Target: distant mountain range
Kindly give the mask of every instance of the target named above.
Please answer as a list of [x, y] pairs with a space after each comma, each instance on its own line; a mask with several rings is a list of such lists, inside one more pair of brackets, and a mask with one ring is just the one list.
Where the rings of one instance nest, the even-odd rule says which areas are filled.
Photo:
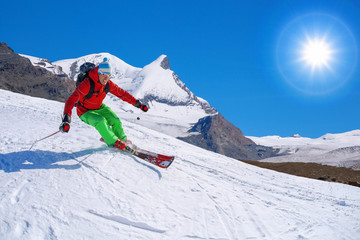
[[[122, 88], [149, 105], [150, 110], [147, 114], [140, 113], [130, 105], [113, 96], [109, 95], [106, 101], [122, 118], [181, 139], [194, 145], [238, 159], [257, 160], [276, 155], [276, 151], [269, 147], [260, 146], [244, 136], [241, 130], [229, 122], [214, 108], [205, 100], [194, 95], [186, 85], [170, 67], [169, 59], [166, 55], [162, 55], [153, 62], [142, 68], [133, 67], [115, 56], [108, 53], [93, 54], [74, 59], [61, 60], [52, 63], [48, 60], [31, 56], [17, 54], [3, 42], [0, 46], [0, 88], [28, 95], [61, 101], [65, 101], [75, 88], [75, 80], [83, 63], [88, 62], [99, 64], [106, 56], [110, 61], [112, 68], [112, 80]], [[138, 116], [139, 121], [135, 120], [134, 115]]]
[[353, 130], [353, 131], [337, 134], [327, 134], [318, 138], [314, 139], [303, 137], [297, 134], [293, 136], [284, 138], [277, 136], [255, 137], [248, 137], [258, 144], [271, 147], [278, 150], [280, 155], [262, 160], [260, 161], [273, 162], [313, 162], [333, 166], [350, 168], [356, 170], [360, 170], [360, 130]]

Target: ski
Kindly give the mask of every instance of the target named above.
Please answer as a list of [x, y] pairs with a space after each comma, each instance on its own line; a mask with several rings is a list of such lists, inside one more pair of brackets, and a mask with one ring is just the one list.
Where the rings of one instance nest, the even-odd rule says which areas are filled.
[[146, 161], [159, 167], [163, 168], [167, 168], [171, 165], [174, 160], [175, 157], [173, 156], [169, 156], [161, 154], [159, 154], [145, 150], [139, 149], [139, 148], [135, 150], [128, 146], [127, 146], [122, 150], [130, 154]]
[[[174, 160], [175, 156], [170, 156], [164, 155], [141, 149], [131, 143], [131, 146], [127, 146], [122, 150], [130, 154], [146, 161], [159, 167], [163, 168], [167, 168], [171, 165]], [[104, 141], [103, 137], [99, 140], [104, 143]]]

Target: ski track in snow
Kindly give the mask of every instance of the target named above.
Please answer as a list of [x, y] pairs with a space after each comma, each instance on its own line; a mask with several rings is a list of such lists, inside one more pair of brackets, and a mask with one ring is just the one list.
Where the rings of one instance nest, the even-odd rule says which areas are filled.
[[196, 147], [131, 122], [123, 121], [126, 132], [134, 143], [146, 149], [175, 155], [176, 159], [169, 169], [160, 169], [144, 161], [107, 147], [99, 141], [99, 134], [93, 129], [83, 123], [74, 115], [69, 134], [59, 134], [38, 143], [29, 151], [32, 142], [58, 130], [63, 104], [56, 102], [24, 96], [0, 90], [0, 119], [5, 130], [1, 136], [0, 161], [0, 239], [222, 239], [360, 239], [360, 189], [350, 186], [307, 179], [258, 168]]
[[95, 212], [91, 210], [89, 210], [89, 213], [91, 213], [95, 215], [111, 221], [117, 222], [131, 227], [134, 227], [148, 231], [154, 232], [157, 233], [162, 233], [166, 232], [166, 231], [154, 228], [150, 226], [145, 223], [139, 222], [134, 222], [123, 217], [119, 216], [106, 216]]

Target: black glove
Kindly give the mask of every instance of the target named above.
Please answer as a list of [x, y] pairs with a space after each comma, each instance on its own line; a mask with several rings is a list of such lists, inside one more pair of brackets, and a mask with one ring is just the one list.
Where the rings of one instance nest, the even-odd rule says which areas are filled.
[[142, 111], [147, 112], [149, 108], [147, 107], [149, 106], [142, 104], [138, 99], [136, 103], [134, 106], [141, 109]]
[[71, 117], [67, 114], [65, 114], [62, 119], [62, 122], [59, 128], [60, 131], [64, 133], [67, 133], [69, 131], [70, 127]]

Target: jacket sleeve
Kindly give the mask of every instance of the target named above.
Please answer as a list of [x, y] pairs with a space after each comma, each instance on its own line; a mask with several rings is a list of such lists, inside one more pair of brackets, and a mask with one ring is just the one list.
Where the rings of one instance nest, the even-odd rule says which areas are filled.
[[64, 115], [67, 114], [71, 117], [73, 107], [74, 107], [76, 103], [85, 97], [86, 95], [90, 90], [90, 84], [89, 79], [85, 79], [84, 81], [80, 83], [80, 84], [75, 90], [72, 94], [67, 100], [65, 104], [64, 111]]
[[132, 105], [135, 105], [137, 101], [137, 99], [131, 95], [131, 94], [119, 87], [114, 83], [111, 81], [109, 81], [110, 93], [111, 93], [126, 102], [127, 102]]

